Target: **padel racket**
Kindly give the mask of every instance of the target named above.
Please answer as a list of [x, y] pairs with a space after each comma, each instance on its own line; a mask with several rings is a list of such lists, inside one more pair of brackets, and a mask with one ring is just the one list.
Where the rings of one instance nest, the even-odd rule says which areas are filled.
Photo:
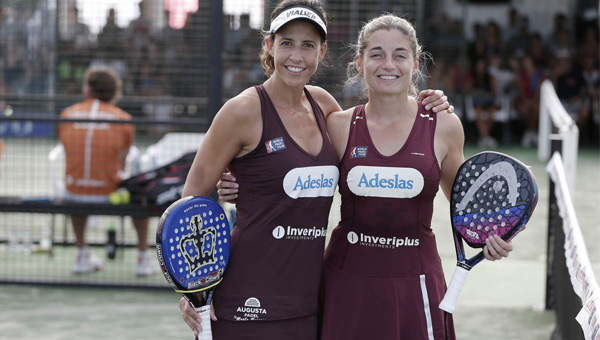
[[210, 319], [210, 305], [215, 287], [221, 282], [229, 259], [230, 241], [230, 232], [228, 220], [223, 210], [219, 204], [210, 198], [189, 196], [180, 199], [170, 205], [162, 215], [159, 222], [156, 239], [156, 249], [160, 266], [166, 279], [176, 292], [181, 293], [188, 299], [202, 318], [202, 331], [196, 339], [205, 340], [212, 339]]
[[483, 250], [470, 258], [466, 257], [463, 245], [463, 241], [473, 248], [484, 248], [486, 239], [495, 234], [508, 241], [519, 233], [530, 219], [538, 199], [538, 190], [534, 176], [527, 166], [513, 157], [496, 152], [485, 151], [475, 155], [464, 162], [460, 167], [453, 183], [450, 199], [450, 214], [457, 260], [457, 267], [444, 297], [439, 306], [443, 310], [449, 313], [454, 313], [456, 303], [470, 269], [484, 259]]

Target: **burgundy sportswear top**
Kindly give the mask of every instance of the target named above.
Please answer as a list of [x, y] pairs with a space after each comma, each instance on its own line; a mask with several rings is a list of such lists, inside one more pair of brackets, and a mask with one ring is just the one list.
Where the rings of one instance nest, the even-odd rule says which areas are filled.
[[369, 134], [364, 107], [358, 107], [354, 112], [347, 147], [341, 163], [340, 190], [342, 197], [342, 220], [333, 232], [326, 252], [322, 296], [322, 340], [391, 339], [397, 340], [454, 339], [453, 316], [444, 314], [438, 306], [447, 288], [434, 236], [430, 226], [433, 210], [433, 202], [440, 182], [440, 171], [434, 149], [436, 114], [419, 106], [412, 128], [404, 145], [394, 155], [384, 156], [378, 152]]
[[320, 152], [314, 156], [304, 150], [290, 137], [266, 91], [262, 85], [256, 87], [261, 103], [263, 127], [261, 141], [255, 150], [232, 161], [230, 167], [239, 184], [236, 223], [232, 233], [232, 245], [229, 263], [222, 282], [215, 292], [214, 305], [218, 318], [237, 321], [270, 320], [279, 320], [311, 315], [317, 313], [317, 300], [321, 273], [328, 216], [339, 175], [337, 155], [327, 135], [325, 118], [319, 106], [306, 89], [304, 91], [317, 120], [323, 142]]
[[354, 112], [347, 148], [340, 166], [340, 192], [342, 196], [341, 222], [334, 231], [328, 248], [327, 259], [328, 263], [344, 271], [363, 276], [388, 278], [418, 275], [429, 271], [434, 267], [440, 265], [441, 261], [437, 252], [435, 237], [430, 227], [433, 210], [433, 200], [438, 190], [440, 178], [440, 170], [435, 153], [433, 143], [436, 124], [435, 113], [424, 110], [420, 103], [412, 129], [406, 142], [398, 152], [390, 156], [381, 155], [375, 147], [367, 129], [364, 106], [359, 106]]

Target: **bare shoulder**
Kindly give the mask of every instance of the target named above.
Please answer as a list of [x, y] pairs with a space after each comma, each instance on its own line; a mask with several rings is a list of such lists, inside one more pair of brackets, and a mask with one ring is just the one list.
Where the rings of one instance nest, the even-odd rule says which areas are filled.
[[344, 122], [349, 122], [355, 109], [355, 107], [353, 107], [348, 109], [332, 112], [327, 118], [328, 125], [331, 122], [335, 124], [338, 124]]
[[331, 113], [336, 112], [342, 110], [337, 101], [329, 92], [322, 88], [317, 86], [310, 85], [306, 85], [306, 87], [309, 92], [319, 105], [325, 116], [328, 117]]
[[337, 134], [341, 133], [345, 134], [349, 129], [350, 123], [355, 107], [353, 107], [346, 110], [342, 110], [333, 112], [327, 117], [327, 126], [330, 134]]
[[236, 96], [230, 99], [224, 104], [216, 115], [208, 131], [213, 134], [220, 133], [229, 134], [230, 138], [239, 138], [242, 142], [239, 144], [245, 145], [253, 142], [253, 138], [257, 133], [260, 138], [260, 130], [262, 126], [262, 118], [260, 100], [254, 88], [248, 88]]
[[260, 140], [262, 128], [262, 118], [260, 100], [257, 93], [253, 88], [249, 88], [226, 102], [216, 115], [207, 132], [202, 144], [207, 144], [207, 148], [229, 152], [227, 161], [240, 156], [254, 149]]
[[330, 114], [327, 118], [327, 125], [329, 134], [331, 141], [340, 157], [342, 156], [346, 148], [351, 122], [352, 115], [355, 108], [351, 108], [343, 111], [336, 111]]
[[242, 121], [255, 119], [261, 115], [261, 111], [260, 100], [256, 91], [253, 87], [252, 87], [245, 90], [236, 96], [230, 99], [226, 102], [216, 116], [226, 116], [230, 119], [242, 120]]
[[305, 87], [310, 93], [313, 97], [317, 98], [321, 98], [332, 97], [330, 93], [321, 87], [313, 85], [306, 85]]
[[437, 118], [438, 122], [437, 125], [437, 132], [443, 136], [449, 138], [463, 138], [464, 134], [462, 123], [459, 118], [456, 114], [450, 114], [445, 110], [437, 113]]

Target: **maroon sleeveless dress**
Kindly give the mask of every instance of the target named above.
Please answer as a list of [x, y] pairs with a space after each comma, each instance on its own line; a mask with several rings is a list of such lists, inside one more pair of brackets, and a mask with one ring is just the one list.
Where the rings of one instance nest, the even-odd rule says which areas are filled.
[[454, 328], [450, 314], [446, 321], [443, 311], [437, 308], [447, 288], [431, 224], [434, 198], [439, 188], [440, 170], [433, 147], [436, 124], [436, 114], [425, 110], [419, 102], [418, 111], [409, 137], [401, 149], [394, 155], [384, 156], [377, 151], [368, 132], [364, 106], [359, 106], [354, 111], [346, 150], [340, 165], [341, 221], [332, 234], [325, 256], [322, 305], [322, 340], [382, 339], [391, 340], [454, 339]]
[[212, 323], [214, 340], [229, 339], [294, 339], [309, 340], [318, 338], [317, 324], [318, 298], [328, 217], [339, 175], [337, 155], [327, 135], [325, 118], [321, 110], [308, 91], [304, 91], [311, 105], [319, 126], [323, 141], [321, 151], [315, 156], [308, 153], [297, 145], [287, 132], [266, 91], [262, 85], [256, 87], [261, 101], [263, 128], [261, 141], [256, 149], [245, 155], [232, 161], [230, 167], [239, 184], [236, 223], [232, 232], [232, 242], [230, 260], [222, 282], [217, 288], [214, 295], [214, 307], [219, 321]]

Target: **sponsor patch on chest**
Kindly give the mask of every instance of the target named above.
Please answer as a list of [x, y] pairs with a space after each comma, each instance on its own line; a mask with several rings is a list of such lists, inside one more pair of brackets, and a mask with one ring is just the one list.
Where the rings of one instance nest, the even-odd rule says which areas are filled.
[[283, 181], [283, 188], [286, 194], [293, 199], [309, 197], [332, 197], [338, 182], [339, 176], [339, 169], [335, 166], [318, 166], [298, 168], [294, 168], [287, 173]]
[[284, 140], [283, 137], [278, 137], [265, 142], [267, 153], [271, 153], [282, 150], [286, 149], [286, 145]]
[[356, 195], [360, 196], [390, 198], [411, 198], [416, 196], [423, 191], [424, 183], [424, 177], [419, 171], [413, 168], [391, 167], [356, 166], [349, 171], [347, 178], [347, 184], [350, 190]]
[[368, 147], [366, 146], [356, 146], [351, 149], [350, 158], [363, 158], [367, 157], [367, 153]]

